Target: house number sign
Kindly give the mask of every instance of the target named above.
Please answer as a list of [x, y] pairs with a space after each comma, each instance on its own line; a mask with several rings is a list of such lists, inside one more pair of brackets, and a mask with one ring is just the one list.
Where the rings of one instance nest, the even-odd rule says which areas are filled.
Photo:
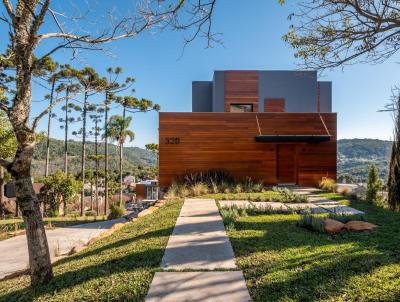
[[180, 138], [178, 137], [167, 137], [165, 140], [166, 144], [171, 144], [175, 145], [180, 143]]

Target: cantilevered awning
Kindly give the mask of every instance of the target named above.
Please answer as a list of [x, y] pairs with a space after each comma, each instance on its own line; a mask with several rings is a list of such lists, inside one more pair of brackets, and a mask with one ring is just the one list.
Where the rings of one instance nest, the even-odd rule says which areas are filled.
[[[284, 124], [277, 124], [275, 129], [272, 129], [274, 133], [268, 134], [262, 134], [260, 125], [257, 114], [256, 116], [256, 120], [259, 134], [255, 136], [256, 142], [313, 142], [311, 143], [325, 142], [330, 140], [332, 136], [329, 131], [321, 114], [318, 113], [319, 121], [320, 125], [314, 123], [309, 129], [302, 129], [301, 125], [293, 125], [291, 131], [289, 127], [285, 127], [290, 120], [285, 122]], [[280, 129], [280, 127], [284, 127], [286, 133], [277, 133]]]
[[331, 137], [330, 135], [259, 135], [254, 138], [258, 142], [322, 142], [329, 141]]

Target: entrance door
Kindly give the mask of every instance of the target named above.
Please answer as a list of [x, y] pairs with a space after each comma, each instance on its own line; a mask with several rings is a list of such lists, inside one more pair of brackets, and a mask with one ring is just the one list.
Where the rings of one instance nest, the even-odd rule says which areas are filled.
[[277, 178], [279, 183], [296, 184], [296, 146], [291, 144], [279, 144], [277, 147]]

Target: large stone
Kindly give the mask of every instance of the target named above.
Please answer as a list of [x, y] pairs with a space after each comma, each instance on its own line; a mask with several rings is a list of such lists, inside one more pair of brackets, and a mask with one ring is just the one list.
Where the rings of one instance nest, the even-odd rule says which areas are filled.
[[339, 233], [344, 230], [344, 224], [341, 222], [333, 219], [327, 218], [326, 218], [324, 222], [325, 222], [325, 226], [324, 227], [325, 231], [329, 234], [335, 234]]
[[351, 222], [347, 222], [344, 226], [345, 229], [349, 231], [372, 231], [378, 227], [377, 225], [363, 221], [349, 221]]

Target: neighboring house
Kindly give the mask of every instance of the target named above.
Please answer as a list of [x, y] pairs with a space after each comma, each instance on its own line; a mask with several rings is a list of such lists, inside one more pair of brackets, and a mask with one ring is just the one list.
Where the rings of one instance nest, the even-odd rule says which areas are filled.
[[169, 186], [175, 179], [189, 172], [212, 170], [224, 170], [230, 172], [237, 179], [251, 178], [269, 185], [281, 184], [317, 185], [323, 176], [336, 179], [336, 113], [332, 113], [332, 89], [331, 82], [322, 82], [317, 80], [317, 73], [313, 71], [215, 71], [212, 81], [192, 82], [192, 113], [159, 113], [159, 178], [161, 187]]

